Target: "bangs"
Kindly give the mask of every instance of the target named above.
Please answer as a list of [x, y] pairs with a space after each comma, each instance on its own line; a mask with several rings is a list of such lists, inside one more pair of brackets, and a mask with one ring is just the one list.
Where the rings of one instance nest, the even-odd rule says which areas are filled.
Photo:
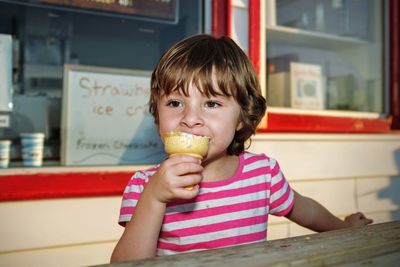
[[193, 84], [202, 95], [207, 97], [223, 95], [229, 97], [234, 96], [234, 78], [224, 53], [221, 53], [218, 46], [211, 41], [201, 45], [195, 43], [193, 48], [186, 50], [177, 48], [158, 73], [158, 89], [162, 95], [168, 95], [172, 93], [178, 93], [189, 97], [189, 86]]
[[218, 80], [212, 77], [217, 76], [221, 77], [221, 74], [218, 74], [212, 70], [213, 68], [209, 70], [205, 68], [199, 69], [192, 71], [186, 68], [179, 73], [180, 74], [168, 77], [168, 79], [165, 79], [165, 86], [160, 87], [163, 95], [168, 95], [172, 93], [176, 93], [181, 94], [187, 97], [189, 96], [189, 86], [191, 85], [195, 87], [201, 94], [207, 97], [216, 96], [221, 96], [221, 95], [229, 97], [233, 96], [232, 92], [231, 87], [228, 82], [223, 82], [227, 79], [218, 79]]

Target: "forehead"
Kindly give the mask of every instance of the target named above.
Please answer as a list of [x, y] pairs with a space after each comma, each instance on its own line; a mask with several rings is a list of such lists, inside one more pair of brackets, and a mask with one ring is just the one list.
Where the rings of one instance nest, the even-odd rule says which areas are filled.
[[166, 88], [161, 88], [161, 95], [165, 95], [176, 94], [187, 96], [197, 93], [207, 97], [216, 96], [224, 96], [229, 97], [233, 96], [231, 89], [228, 84], [225, 83], [218, 80], [216, 74], [214, 73], [211, 75], [204, 75], [192, 76], [188, 79], [176, 77], [174, 85]]
[[209, 97], [212, 96], [231, 96], [229, 95], [224, 93], [218, 86], [214, 84], [210, 86], [210, 84], [200, 82], [197, 84], [193, 82], [189, 82], [189, 83], [183, 85], [178, 87], [178, 86], [168, 92], [163, 93], [167, 95], [172, 94], [176, 94], [188, 96], [193, 95], [200, 95]]

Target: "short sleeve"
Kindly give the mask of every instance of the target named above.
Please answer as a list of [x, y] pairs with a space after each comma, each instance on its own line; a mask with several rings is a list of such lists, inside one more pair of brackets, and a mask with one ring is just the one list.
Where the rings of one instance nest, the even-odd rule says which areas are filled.
[[119, 221], [118, 221], [120, 225], [125, 226], [126, 222], [130, 221], [135, 210], [138, 201], [146, 183], [148, 182], [149, 176], [147, 172], [139, 171], [134, 173], [126, 186], [122, 197], [122, 201], [120, 211]]
[[294, 203], [294, 193], [288, 182], [285, 177], [277, 161], [272, 158], [270, 163], [271, 173], [270, 196], [270, 209], [269, 213], [276, 216], [285, 216], [290, 212], [293, 207]]

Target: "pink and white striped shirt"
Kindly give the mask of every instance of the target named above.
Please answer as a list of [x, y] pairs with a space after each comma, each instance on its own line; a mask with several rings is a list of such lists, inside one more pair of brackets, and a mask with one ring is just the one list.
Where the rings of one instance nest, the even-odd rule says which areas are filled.
[[[200, 182], [200, 193], [195, 199], [168, 203], [167, 208], [158, 242], [157, 255], [164, 255], [224, 247], [257, 242], [266, 241], [268, 215], [284, 216], [292, 210], [294, 194], [283, 174], [276, 160], [270, 158], [263, 154], [256, 154], [245, 152], [239, 156], [239, 166], [234, 176], [224, 180], [215, 182]], [[138, 171], [133, 175], [124, 192], [120, 213], [119, 222], [122, 226], [132, 218], [138, 199], [145, 185], [156, 171], [157, 167], [143, 171]]]

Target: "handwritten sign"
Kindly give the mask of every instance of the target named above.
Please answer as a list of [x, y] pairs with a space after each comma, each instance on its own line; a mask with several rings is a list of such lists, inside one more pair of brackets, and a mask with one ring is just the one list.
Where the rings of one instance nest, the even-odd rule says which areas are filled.
[[62, 119], [62, 140], [61, 159], [63, 165], [98, 165], [151, 164], [158, 163], [166, 157], [163, 151], [163, 146], [153, 119], [148, 110], [148, 103], [150, 91], [150, 72], [71, 65], [65, 65], [64, 76], [64, 87]]

